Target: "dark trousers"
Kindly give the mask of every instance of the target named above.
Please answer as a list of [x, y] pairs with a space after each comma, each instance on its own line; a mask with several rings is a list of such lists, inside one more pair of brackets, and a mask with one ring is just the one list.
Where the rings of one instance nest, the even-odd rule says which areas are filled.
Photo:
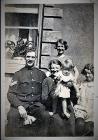
[[55, 136], [59, 136], [63, 137], [66, 136], [75, 136], [75, 120], [73, 115], [71, 112], [71, 115], [69, 119], [61, 118], [62, 117], [58, 114], [54, 114], [51, 118], [50, 125], [48, 132], [49, 134], [48, 135], [53, 137]]
[[73, 109], [71, 105], [68, 106], [68, 108], [70, 112], [70, 118], [69, 119], [62, 115], [62, 109], [59, 103], [58, 113], [57, 111], [53, 116], [51, 116], [50, 126], [49, 129], [50, 127], [49, 132], [49, 136], [75, 136], [75, 120], [74, 113]]
[[85, 122], [86, 121], [82, 118], [77, 118], [76, 121], [76, 125], [74, 126], [76, 126], [75, 130], [76, 136], [93, 136], [94, 134], [94, 122], [91, 121]]
[[7, 117], [8, 121], [8, 124], [6, 130], [6, 135], [13, 136], [46, 136], [47, 134], [49, 122], [49, 117], [50, 117], [48, 112], [44, 110], [46, 109], [45, 108], [41, 103], [37, 102], [37, 103], [30, 105], [28, 109], [27, 107], [27, 111], [28, 115], [32, 115], [33, 116], [37, 119], [36, 121], [31, 124], [33, 125], [28, 125], [24, 126], [23, 123], [24, 122], [23, 118], [21, 118], [19, 113], [17, 109], [13, 107], [11, 107], [9, 112], [8, 113]]
[[21, 118], [19, 113], [17, 109], [12, 107], [11, 107], [7, 117], [8, 119], [8, 124], [6, 128], [6, 136], [74, 136], [75, 126], [75, 121], [73, 113], [71, 113], [71, 117], [68, 119], [62, 118], [59, 114], [59, 113], [52, 115], [54, 116], [49, 116], [49, 112], [45, 110], [45, 107], [40, 103], [36, 103], [32, 105], [27, 109], [28, 114], [33, 116], [37, 118], [37, 120], [36, 121], [31, 124], [33, 125], [28, 125], [24, 126], [23, 123], [24, 122], [23, 118]]
[[68, 109], [70, 113], [70, 118], [68, 119], [69, 118], [65, 118], [64, 114], [63, 116], [62, 106], [61, 101], [62, 103], [62, 99], [58, 98], [60, 99], [56, 100], [56, 103], [54, 99], [56, 99], [55, 97], [51, 99], [51, 97], [49, 97], [45, 105], [46, 105], [47, 110], [51, 111], [49, 112], [54, 111], [55, 114], [52, 116], [51, 117], [50, 125], [49, 129], [50, 127], [49, 132], [49, 136], [75, 136], [75, 119], [73, 107], [71, 105], [69, 101], [68, 104]]

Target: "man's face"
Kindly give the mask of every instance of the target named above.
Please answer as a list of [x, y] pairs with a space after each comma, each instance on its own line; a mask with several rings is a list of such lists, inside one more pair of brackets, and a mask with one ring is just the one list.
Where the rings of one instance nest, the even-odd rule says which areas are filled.
[[28, 52], [26, 55], [26, 65], [30, 67], [34, 66], [35, 60], [35, 52], [31, 51], [33, 52]]
[[59, 55], [63, 54], [65, 49], [63, 44], [59, 43], [58, 42], [57, 50]]

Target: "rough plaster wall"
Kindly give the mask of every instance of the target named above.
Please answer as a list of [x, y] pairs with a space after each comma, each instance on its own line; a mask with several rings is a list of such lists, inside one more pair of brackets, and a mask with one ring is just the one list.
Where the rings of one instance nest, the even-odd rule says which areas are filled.
[[77, 66], [80, 71], [86, 63], [93, 63], [94, 55], [94, 17], [93, 4], [69, 4], [67, 5], [60, 5], [56, 6], [63, 9], [63, 16], [60, 30], [61, 30], [63, 37], [63, 39], [67, 41], [69, 46], [69, 49], [64, 53], [72, 57], [74, 62]]

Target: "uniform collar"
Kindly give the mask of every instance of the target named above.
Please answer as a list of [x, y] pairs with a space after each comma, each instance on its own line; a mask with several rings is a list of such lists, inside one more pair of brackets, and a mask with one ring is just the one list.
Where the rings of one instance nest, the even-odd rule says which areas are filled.
[[26, 65], [25, 68], [29, 70], [35, 69], [34, 68], [34, 66], [30, 67]]

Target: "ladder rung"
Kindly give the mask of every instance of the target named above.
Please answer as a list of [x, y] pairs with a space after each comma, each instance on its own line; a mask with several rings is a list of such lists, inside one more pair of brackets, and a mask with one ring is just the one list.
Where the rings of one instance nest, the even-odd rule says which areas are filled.
[[49, 56], [51, 55], [45, 54], [41, 54], [41, 56]]
[[54, 8], [54, 5], [49, 5], [45, 4], [44, 7]]
[[43, 30], [49, 31], [53, 31], [53, 29], [49, 29], [43, 28]]
[[48, 42], [42, 41], [42, 43], [46, 43], [55, 44], [57, 42]]
[[45, 18], [63, 18], [60, 16], [42, 16]]

